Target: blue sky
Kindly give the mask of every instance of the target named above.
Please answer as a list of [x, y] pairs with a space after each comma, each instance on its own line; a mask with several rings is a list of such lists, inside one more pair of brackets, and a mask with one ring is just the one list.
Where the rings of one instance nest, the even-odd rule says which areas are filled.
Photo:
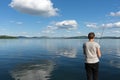
[[4, 0], [0, 2], [1, 7], [0, 8], [0, 35], [4, 35], [21, 36], [66, 36], [81, 36], [86, 35], [90, 32], [95, 32], [96, 36], [101, 36], [102, 31], [104, 28], [104, 32], [103, 36], [120, 36], [120, 1], [118, 0]]

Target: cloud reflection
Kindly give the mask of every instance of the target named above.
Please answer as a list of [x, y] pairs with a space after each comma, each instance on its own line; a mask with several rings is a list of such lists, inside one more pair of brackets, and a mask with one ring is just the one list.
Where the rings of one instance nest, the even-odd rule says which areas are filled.
[[[120, 40], [118, 39], [116, 39], [115, 43], [116, 41], [116, 44], [114, 48], [112, 48], [116, 51], [112, 52], [112, 55], [114, 56], [111, 56], [115, 58], [111, 60], [110, 61], [110, 65], [116, 68], [120, 68]], [[111, 50], [112, 50], [112, 49], [111, 48]]]
[[118, 48], [117, 51], [117, 56], [119, 56], [120, 58], [120, 48]]
[[11, 72], [12, 77], [16, 80], [46, 80], [50, 79], [50, 75], [53, 70], [54, 66], [53, 67], [53, 62], [52, 61], [44, 60], [46, 61], [41, 61], [41, 63], [29, 63], [21, 65], [20, 65]]
[[120, 58], [120, 40], [116, 40], [116, 54], [117, 52], [116, 56]]
[[120, 68], [120, 61], [118, 60], [119, 61], [115, 60], [111, 60], [110, 63], [110, 65], [116, 68]]
[[70, 58], [76, 58], [77, 57], [77, 53], [76, 49], [72, 48], [73, 49], [62, 49], [57, 51], [57, 53], [58, 55]]

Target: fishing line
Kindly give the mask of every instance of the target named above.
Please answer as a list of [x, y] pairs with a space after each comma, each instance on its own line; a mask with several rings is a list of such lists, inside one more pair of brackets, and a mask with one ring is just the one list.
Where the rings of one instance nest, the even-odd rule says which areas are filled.
[[100, 44], [101, 41], [105, 30], [105, 27], [103, 27], [100, 38], [99, 39], [98, 43]]

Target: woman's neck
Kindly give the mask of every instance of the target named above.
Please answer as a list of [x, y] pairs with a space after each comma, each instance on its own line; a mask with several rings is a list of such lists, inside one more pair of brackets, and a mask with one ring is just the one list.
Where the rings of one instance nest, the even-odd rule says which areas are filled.
[[94, 42], [94, 39], [89, 39], [90, 42]]

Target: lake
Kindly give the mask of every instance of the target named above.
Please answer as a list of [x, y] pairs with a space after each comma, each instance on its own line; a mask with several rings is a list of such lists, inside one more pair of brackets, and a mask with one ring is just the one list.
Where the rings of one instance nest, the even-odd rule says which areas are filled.
[[[0, 80], [86, 80], [86, 76], [84, 66], [84, 58], [82, 48], [82, 44], [88, 40], [86, 39], [1, 39], [0, 42]], [[100, 42], [102, 54], [102, 56], [100, 60], [99, 79], [100, 80], [120, 80], [120, 39], [102, 39]]]

